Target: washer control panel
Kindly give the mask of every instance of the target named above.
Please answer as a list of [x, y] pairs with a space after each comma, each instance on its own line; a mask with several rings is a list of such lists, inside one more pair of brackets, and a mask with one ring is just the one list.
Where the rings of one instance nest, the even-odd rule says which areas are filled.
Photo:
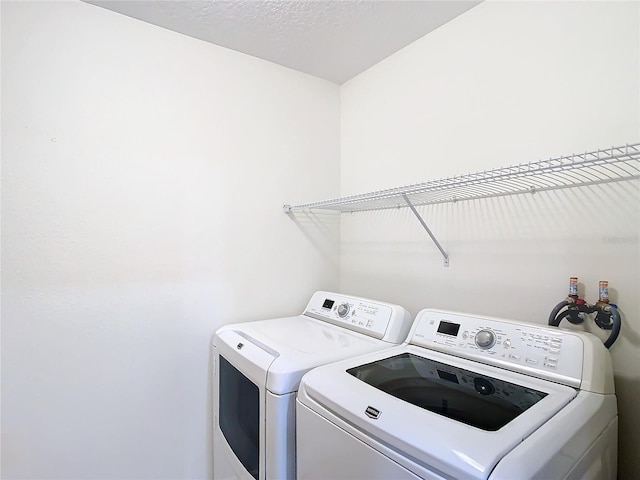
[[391, 304], [326, 292], [317, 292], [312, 298], [306, 309], [305, 314], [317, 319], [324, 321], [380, 339], [387, 340], [396, 343], [400, 343], [406, 339], [411, 323], [407, 312], [401, 307]]
[[560, 330], [556, 328], [499, 319], [431, 310], [424, 310], [417, 316], [409, 343], [496, 365], [517, 371], [536, 374], [541, 373], [545, 377], [564, 380], [568, 384], [578, 386], [582, 377], [583, 357], [584, 346], [581, 338], [572, 332]]

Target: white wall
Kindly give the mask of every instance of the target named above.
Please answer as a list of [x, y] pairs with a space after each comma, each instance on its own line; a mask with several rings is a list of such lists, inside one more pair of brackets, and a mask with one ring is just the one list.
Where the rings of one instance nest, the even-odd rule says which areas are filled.
[[[353, 194], [621, 144], [640, 141], [640, 11], [638, 2], [497, 2], [487, 1], [404, 49], [345, 84], [341, 92], [341, 195]], [[620, 415], [620, 478], [633, 478], [640, 469], [640, 420], [636, 412], [640, 396], [640, 247], [639, 181], [426, 207], [420, 212], [451, 257], [451, 266], [444, 268], [441, 255], [408, 209], [341, 216], [341, 290], [396, 302], [416, 313], [422, 308], [437, 307], [546, 323], [551, 308], [566, 295], [570, 276], [579, 276], [580, 295], [593, 302], [597, 299], [598, 280], [609, 280], [611, 300], [621, 306], [624, 324], [620, 340], [612, 348]]]
[[291, 219], [279, 209], [287, 201], [337, 196], [339, 172], [339, 91], [336, 85], [79, 2], [2, 2], [2, 478], [63, 479], [193, 479], [210, 477], [210, 417], [209, 344], [213, 331], [222, 324], [301, 312], [313, 290], [338, 288], [338, 222], [319, 225], [313, 217]]

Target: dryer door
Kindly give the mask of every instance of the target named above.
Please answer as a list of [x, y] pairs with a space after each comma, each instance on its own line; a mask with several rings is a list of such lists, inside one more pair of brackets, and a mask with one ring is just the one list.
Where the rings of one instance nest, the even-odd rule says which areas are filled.
[[266, 396], [265, 382], [267, 370], [274, 359], [274, 355], [238, 332], [227, 330], [216, 336], [214, 355], [214, 478], [219, 479], [231, 478], [264, 479], [265, 463], [264, 452], [265, 434], [264, 427]]

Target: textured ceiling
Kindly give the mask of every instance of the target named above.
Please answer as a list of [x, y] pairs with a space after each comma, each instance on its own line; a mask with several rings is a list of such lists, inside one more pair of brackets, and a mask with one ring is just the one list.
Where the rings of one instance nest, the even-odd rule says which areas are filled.
[[89, 3], [180, 33], [263, 59], [340, 84], [476, 5], [481, 1], [422, 0], [150, 0], [84, 0]]

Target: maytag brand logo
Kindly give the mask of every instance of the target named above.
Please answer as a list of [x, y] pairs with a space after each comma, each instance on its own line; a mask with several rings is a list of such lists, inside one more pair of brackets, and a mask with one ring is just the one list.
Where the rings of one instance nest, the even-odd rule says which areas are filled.
[[379, 418], [381, 412], [377, 409], [371, 406], [368, 406], [365, 411], [365, 414], [369, 417], [375, 419]]

